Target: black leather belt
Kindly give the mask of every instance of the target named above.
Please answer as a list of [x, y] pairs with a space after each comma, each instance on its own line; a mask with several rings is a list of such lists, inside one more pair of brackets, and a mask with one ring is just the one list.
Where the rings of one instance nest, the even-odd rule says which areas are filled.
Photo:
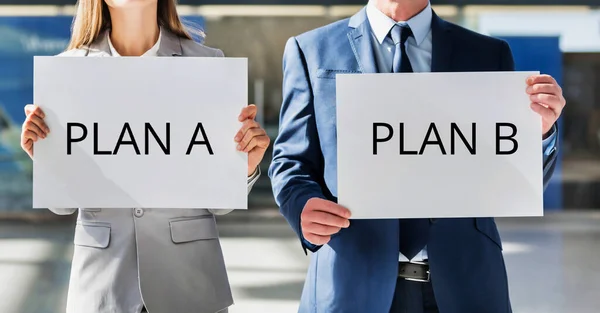
[[427, 262], [399, 262], [398, 276], [407, 280], [419, 282], [430, 282], [430, 273], [429, 266]]

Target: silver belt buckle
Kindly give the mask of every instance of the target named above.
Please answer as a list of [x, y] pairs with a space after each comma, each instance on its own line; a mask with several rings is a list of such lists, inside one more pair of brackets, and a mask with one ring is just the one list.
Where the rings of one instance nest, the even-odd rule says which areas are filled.
[[[409, 278], [405, 278], [405, 280], [417, 282], [426, 283], [430, 282], [430, 270], [427, 270], [427, 278], [425, 279]], [[427, 265], [429, 269], [429, 267], [428, 264], [424, 262], [413, 261], [409, 261], [409, 263], [414, 264], [423, 265]]]

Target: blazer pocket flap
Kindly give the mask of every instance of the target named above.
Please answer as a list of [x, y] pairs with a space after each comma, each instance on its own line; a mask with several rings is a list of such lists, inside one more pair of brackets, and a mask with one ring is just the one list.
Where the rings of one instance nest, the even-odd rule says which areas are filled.
[[107, 248], [110, 242], [111, 230], [110, 225], [99, 225], [81, 224], [77, 224], [75, 229], [74, 244], [80, 246], [84, 246], [98, 248]]
[[338, 70], [322, 69], [318, 69], [317, 72], [317, 76], [318, 78], [331, 79], [335, 79], [337, 74], [359, 74], [360, 72], [361, 71], [345, 70]]
[[216, 225], [216, 221], [212, 215], [204, 217], [192, 219], [173, 221], [170, 222], [171, 238], [174, 243], [182, 243], [201, 240], [215, 239], [218, 238], [218, 231]]
[[476, 226], [477, 230], [487, 237], [502, 249], [502, 245], [500, 236], [496, 225], [492, 218], [476, 218]]

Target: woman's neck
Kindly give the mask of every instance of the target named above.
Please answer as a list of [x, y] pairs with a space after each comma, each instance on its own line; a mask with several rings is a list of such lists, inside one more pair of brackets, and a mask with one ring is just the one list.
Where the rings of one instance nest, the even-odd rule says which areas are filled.
[[110, 39], [116, 51], [122, 56], [140, 56], [153, 47], [158, 40], [160, 31], [157, 20], [157, 9], [156, 5], [149, 5], [144, 7], [128, 8], [109, 8], [111, 19], [111, 28]]

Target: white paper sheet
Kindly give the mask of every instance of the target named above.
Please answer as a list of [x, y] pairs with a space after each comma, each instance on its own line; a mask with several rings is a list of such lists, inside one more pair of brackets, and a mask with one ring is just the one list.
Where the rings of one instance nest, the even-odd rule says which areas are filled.
[[[428, 218], [463, 217], [543, 216], [542, 132], [540, 116], [531, 110], [529, 97], [526, 93], [526, 79], [532, 72], [502, 72], [496, 73], [349, 74], [337, 76], [338, 185], [338, 202], [352, 211], [353, 218]], [[518, 148], [515, 153], [508, 155], [497, 155], [496, 131], [497, 123], [510, 123], [516, 125]], [[423, 153], [419, 154], [432, 123], [435, 124], [446, 154], [443, 154], [439, 145], [426, 145]], [[377, 155], [374, 155], [374, 123], [387, 123], [394, 129], [390, 141], [382, 142], [390, 134], [387, 126], [377, 126]], [[457, 125], [469, 145], [465, 144], [454, 130], [455, 148], [452, 154], [451, 123]], [[500, 140], [500, 151], [510, 151], [515, 146], [511, 140]], [[475, 155], [468, 149], [473, 147], [472, 122], [476, 124]], [[511, 136], [512, 128], [502, 126], [500, 136]], [[400, 138], [404, 136], [404, 151], [401, 155]], [[404, 134], [400, 135], [400, 123], [404, 123]], [[435, 134], [432, 130], [429, 140], [436, 140]], [[407, 150], [417, 154], [406, 154]]]
[[[35, 57], [34, 102], [42, 108], [46, 115], [46, 121], [51, 131], [47, 138], [34, 144], [34, 208], [184, 208], [247, 209], [247, 154], [237, 151], [234, 137], [242, 124], [237, 120], [242, 108], [247, 105], [247, 60], [227, 58], [99, 58]], [[83, 141], [71, 143], [71, 155], [67, 154], [67, 123], [84, 123], [88, 135]], [[132, 145], [123, 145], [114, 153], [125, 123], [129, 124], [139, 150], [139, 155]], [[207, 145], [194, 145], [189, 155], [186, 154], [200, 122], [213, 152], [211, 156]], [[149, 123], [164, 146], [167, 147], [167, 122], [170, 126], [170, 149], [167, 155], [144, 123]], [[72, 126], [71, 138], [79, 138], [83, 133], [82, 127]], [[98, 151], [109, 151], [110, 155], [95, 154], [95, 141]], [[204, 141], [200, 128], [195, 140]], [[127, 132], [123, 139], [132, 140]]]

